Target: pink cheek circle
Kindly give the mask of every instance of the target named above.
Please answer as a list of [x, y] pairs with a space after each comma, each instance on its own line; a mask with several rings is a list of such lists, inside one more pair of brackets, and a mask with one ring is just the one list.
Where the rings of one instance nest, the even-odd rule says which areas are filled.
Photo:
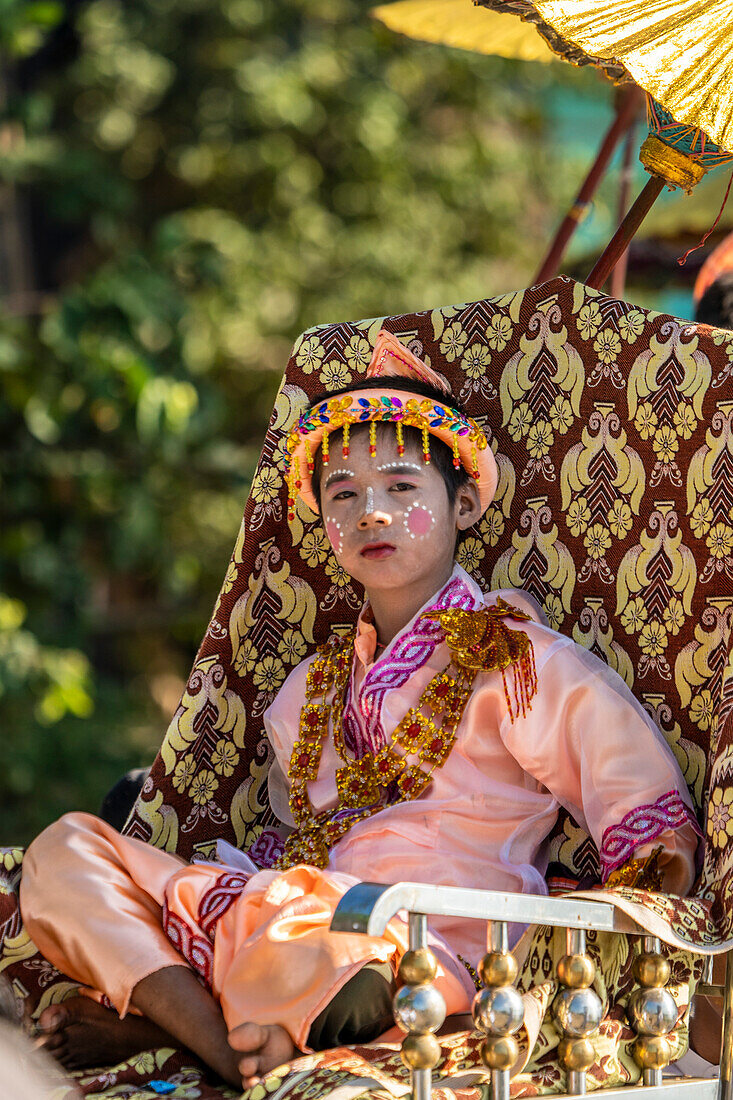
[[330, 543], [335, 553], [340, 553], [342, 546], [342, 536], [338, 525], [333, 520], [326, 520], [325, 526], [327, 535]]
[[416, 507], [411, 510], [406, 518], [405, 523], [409, 533], [415, 537], [424, 537], [430, 532], [434, 525], [434, 519], [432, 513], [426, 509], [421, 507]]

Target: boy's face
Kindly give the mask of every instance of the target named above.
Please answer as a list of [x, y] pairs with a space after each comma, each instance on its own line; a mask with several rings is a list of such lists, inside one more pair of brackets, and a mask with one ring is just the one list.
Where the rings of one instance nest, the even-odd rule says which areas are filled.
[[333, 447], [329, 466], [323, 467], [321, 475], [321, 511], [326, 532], [339, 564], [372, 595], [381, 590], [394, 590], [394, 599], [399, 599], [400, 590], [418, 585], [432, 592], [444, 584], [452, 569], [457, 531], [466, 529], [480, 518], [478, 493], [474, 482], [459, 490], [454, 502], [449, 501], [446, 485], [434, 464], [424, 464], [417, 440], [406, 435], [404, 456], [398, 456], [395, 432], [385, 432], [380, 437], [377, 457], [370, 458], [368, 432], [360, 431], [351, 437], [349, 458], [343, 458], [340, 445]]

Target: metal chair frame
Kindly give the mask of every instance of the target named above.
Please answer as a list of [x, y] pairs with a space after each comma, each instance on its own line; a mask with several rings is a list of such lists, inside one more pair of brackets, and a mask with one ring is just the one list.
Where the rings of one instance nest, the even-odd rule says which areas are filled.
[[[599, 897], [598, 901], [506, 893], [405, 882], [392, 885], [364, 882], [350, 888], [338, 905], [331, 924], [331, 930], [375, 936], [383, 935], [390, 920], [402, 910], [409, 914], [409, 949], [429, 956], [427, 933], [428, 915], [437, 915], [489, 921], [489, 942], [498, 954], [508, 954], [507, 927], [508, 922], [546, 925], [566, 928], [569, 955], [585, 953], [585, 932], [590, 930], [645, 937], [645, 950], [658, 953], [660, 943], [623, 912]], [[674, 1100], [733, 1100], [733, 960], [728, 953], [725, 986], [700, 985], [697, 992], [723, 998], [723, 1030], [719, 1078], [663, 1078], [661, 1066], [643, 1068], [643, 1083], [632, 1087], [646, 1096]], [[424, 1014], [421, 1024], [417, 1013], [417, 1024], [409, 1030], [403, 1022], [399, 1025], [408, 1032], [403, 1047], [403, 1059], [411, 1068], [412, 1100], [430, 1100], [432, 1067], [415, 1065], [415, 1055], [405, 1048], [409, 1041], [430, 1035], [442, 1022], [437, 1015], [431, 1022]], [[510, 1068], [491, 1068], [491, 1100], [509, 1100]], [[566, 1066], [568, 1072], [566, 1096], [586, 1095], [586, 1072]], [[628, 1096], [627, 1087], [598, 1090], [606, 1097]], [[414, 992], [430, 987], [429, 977], [410, 986]], [[518, 1025], [493, 1032], [494, 1041], [517, 1029]], [[711, 957], [717, 952], [697, 947], [696, 952]], [[431, 988], [429, 1000], [433, 1004], [438, 991]], [[568, 1031], [568, 1041], [572, 1043], [572, 1035], [581, 1033]], [[665, 995], [663, 990], [654, 988], [650, 992]], [[492, 1030], [485, 1028], [490, 1043]], [[659, 1029], [644, 1034], [660, 1035]], [[484, 1057], [488, 1067], [493, 1059]]]

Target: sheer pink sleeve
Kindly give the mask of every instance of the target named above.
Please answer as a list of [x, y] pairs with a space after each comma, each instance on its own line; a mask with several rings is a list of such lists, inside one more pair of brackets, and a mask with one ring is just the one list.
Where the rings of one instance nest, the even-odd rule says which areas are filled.
[[291, 827], [295, 824], [289, 806], [289, 789], [287, 774], [293, 747], [298, 737], [300, 714], [304, 703], [307, 672], [315, 654], [300, 663], [292, 670], [280, 689], [271, 705], [263, 716], [266, 734], [275, 756], [268, 772], [268, 791], [270, 804], [279, 821]]
[[656, 844], [665, 848], [660, 862], [665, 875], [665, 889], [686, 893], [694, 880], [695, 854], [700, 833], [684, 778], [663, 736], [617, 674], [587, 650], [559, 636], [547, 646], [547, 632], [543, 632], [538, 650], [538, 690], [529, 713], [511, 723], [508, 717], [502, 722], [501, 735], [508, 749], [526, 771], [547, 788], [593, 838], [599, 850], [603, 880], [634, 855], [648, 855]]

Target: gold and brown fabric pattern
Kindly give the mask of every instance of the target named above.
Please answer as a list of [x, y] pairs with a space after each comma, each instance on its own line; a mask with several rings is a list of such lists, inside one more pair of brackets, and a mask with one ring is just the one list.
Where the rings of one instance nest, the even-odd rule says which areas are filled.
[[[377, 320], [320, 326], [301, 336], [288, 363], [227, 574], [185, 691], [125, 832], [188, 857], [220, 838], [264, 853], [275, 841], [266, 783], [269, 755], [261, 717], [291, 668], [331, 634], [354, 623], [363, 595], [333, 559], [322, 526], [300, 501], [291, 524], [286, 520], [282, 446], [286, 433], [310, 397], [363, 375], [376, 334], [383, 325], [449, 380], [455, 392], [491, 436], [499, 471], [498, 495], [478, 526], [461, 543], [459, 560], [485, 587], [521, 587], [540, 601], [551, 625], [593, 651], [618, 672], [663, 730], [688, 782], [706, 837], [705, 861], [694, 899], [679, 900], [620, 886], [612, 895], [677, 947], [721, 944], [733, 937], [733, 676], [730, 649], [733, 577], [733, 335], [637, 308], [561, 277], [535, 288], [477, 302]], [[14, 902], [19, 857], [7, 854], [8, 871], [0, 879], [0, 928], [6, 939], [0, 967], [35, 1004], [64, 992], [24, 935]], [[598, 853], [589, 837], [566, 815], [553, 835], [550, 877], [556, 890], [598, 883]], [[590, 735], [608, 736], [602, 714]], [[547, 1066], [548, 1091], [558, 1091]]]

